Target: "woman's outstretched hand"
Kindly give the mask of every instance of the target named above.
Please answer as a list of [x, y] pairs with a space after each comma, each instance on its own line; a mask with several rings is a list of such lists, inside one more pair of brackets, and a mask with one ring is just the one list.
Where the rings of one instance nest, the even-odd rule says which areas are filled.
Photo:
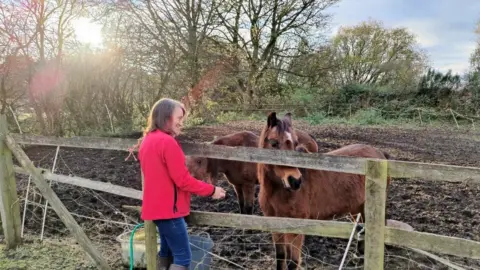
[[216, 186], [215, 189], [215, 191], [213, 195], [212, 196], [213, 199], [223, 199], [225, 197], [226, 193], [226, 192], [223, 188]]

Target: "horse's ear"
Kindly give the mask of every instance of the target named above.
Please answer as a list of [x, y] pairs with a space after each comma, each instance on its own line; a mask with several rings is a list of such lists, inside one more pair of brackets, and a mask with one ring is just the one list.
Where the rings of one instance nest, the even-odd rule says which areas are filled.
[[277, 125], [277, 121], [276, 112], [271, 112], [268, 116], [267, 122], [267, 126], [269, 127], [273, 127]]
[[289, 112], [285, 114], [283, 118], [283, 120], [288, 126], [292, 127], [292, 114]]

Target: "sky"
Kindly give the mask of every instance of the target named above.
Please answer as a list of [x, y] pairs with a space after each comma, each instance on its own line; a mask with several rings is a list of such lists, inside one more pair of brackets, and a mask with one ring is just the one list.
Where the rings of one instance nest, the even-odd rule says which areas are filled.
[[331, 34], [335, 33], [340, 25], [355, 25], [363, 21], [370, 19], [382, 21], [386, 27], [407, 27], [409, 31], [417, 36], [417, 40], [423, 49], [427, 52], [431, 66], [440, 71], [445, 72], [451, 69], [453, 73], [463, 73], [469, 68], [469, 58], [475, 47], [477, 38], [475, 31], [476, 24], [480, 19], [480, 0], [474, 0], [348, 0], [341, 0], [337, 4], [325, 11], [333, 15]]

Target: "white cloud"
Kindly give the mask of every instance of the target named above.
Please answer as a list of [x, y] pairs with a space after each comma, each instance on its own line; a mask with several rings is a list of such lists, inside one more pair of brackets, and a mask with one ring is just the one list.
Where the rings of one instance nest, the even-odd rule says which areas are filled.
[[435, 65], [435, 69], [441, 72], [445, 73], [451, 70], [452, 74], [457, 74], [461, 75], [468, 71], [469, 65], [468, 63], [458, 62], [449, 64], [441, 65]]
[[467, 41], [468, 42], [460, 42], [453, 39], [447, 39], [443, 43], [442, 41], [442, 46], [436, 50], [432, 50], [431, 54], [431, 58], [433, 66], [439, 71], [446, 72], [450, 69], [453, 73], [457, 73], [461, 74], [468, 71], [470, 63], [469, 64], [470, 57], [476, 47], [476, 43]]
[[430, 1], [421, 1], [414, 4], [413, 0], [343, 0], [334, 7], [327, 9], [333, 16], [330, 34], [334, 35], [340, 26], [357, 24], [370, 18], [382, 21], [386, 27], [405, 27], [417, 37], [417, 42], [427, 53], [431, 64], [435, 69], [445, 71], [450, 69], [454, 72], [462, 73], [468, 69], [470, 56], [476, 45], [475, 26], [480, 18], [478, 11], [480, 7], [480, 0], [462, 0], [462, 5], [450, 0]]
[[422, 20], [409, 20], [401, 22], [395, 23], [393, 27], [405, 27], [413, 34], [417, 37], [417, 41], [422, 47], [427, 48], [435, 46], [441, 43], [441, 33], [438, 31], [441, 27], [438, 25], [438, 21], [427, 19]]
[[468, 54], [470, 56], [471, 52], [472, 54], [475, 49], [476, 49], [477, 43], [478, 42], [470, 41], [472, 42], [455, 43], [454, 47], [453, 49], [461, 51]]

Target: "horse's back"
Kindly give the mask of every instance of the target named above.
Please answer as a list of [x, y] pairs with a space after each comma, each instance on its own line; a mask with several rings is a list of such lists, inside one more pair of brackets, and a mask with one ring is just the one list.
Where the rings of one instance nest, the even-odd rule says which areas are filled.
[[239, 146], [250, 147], [257, 147], [258, 143], [258, 136], [252, 132], [248, 131], [239, 131], [241, 132], [237, 132], [223, 136], [218, 138], [213, 141], [213, 144], [218, 145], [222, 145], [235, 147]]
[[363, 144], [351, 144], [329, 152], [325, 153], [327, 155], [345, 156], [358, 157], [369, 158], [388, 159], [388, 158], [387, 154], [372, 146]]
[[[363, 144], [353, 144], [349, 145], [343, 147], [326, 153], [328, 155], [344, 156], [357, 157], [365, 158], [384, 159], [391, 159], [389, 154], [378, 149], [372, 146]], [[390, 185], [391, 179], [390, 175], [387, 178], [387, 185]]]

